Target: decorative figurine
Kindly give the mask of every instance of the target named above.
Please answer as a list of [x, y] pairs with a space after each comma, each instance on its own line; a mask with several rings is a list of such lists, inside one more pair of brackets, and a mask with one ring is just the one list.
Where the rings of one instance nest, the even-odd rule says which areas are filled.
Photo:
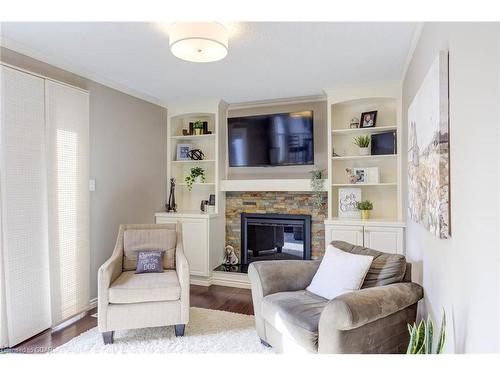
[[353, 129], [359, 128], [360, 122], [360, 121], [357, 117], [353, 117], [355, 118], [352, 118], [350, 124], [350, 128]]
[[187, 154], [188, 157], [192, 160], [204, 160], [205, 156], [203, 152], [199, 149], [191, 149]]
[[230, 246], [232, 245], [228, 245], [225, 247], [224, 264], [227, 265], [235, 265], [239, 263], [239, 261], [235, 253], [234, 247]]
[[175, 178], [171, 178], [170, 181], [170, 191], [168, 203], [166, 206], [166, 211], [169, 212], [177, 212], [177, 206], [175, 200]]

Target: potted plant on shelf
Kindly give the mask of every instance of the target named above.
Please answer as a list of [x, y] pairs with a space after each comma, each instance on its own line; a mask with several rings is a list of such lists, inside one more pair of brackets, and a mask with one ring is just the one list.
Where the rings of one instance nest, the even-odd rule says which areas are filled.
[[202, 121], [196, 121], [195, 123], [194, 121], [193, 127], [194, 135], [202, 135], [203, 133], [204, 126]]
[[364, 156], [370, 155], [370, 151], [369, 148], [371, 140], [371, 138], [368, 134], [363, 136], [359, 136], [354, 138], [354, 144], [358, 146], [359, 148], [359, 155]]
[[373, 208], [373, 203], [370, 201], [367, 200], [365, 201], [358, 202], [357, 207], [361, 212], [361, 219], [364, 220], [368, 220], [370, 216], [370, 212]]
[[190, 174], [184, 178], [187, 185], [189, 191], [191, 191], [194, 183], [204, 183], [206, 178], [205, 177], [205, 172], [203, 168], [199, 167], [195, 167], [191, 168], [190, 173]]

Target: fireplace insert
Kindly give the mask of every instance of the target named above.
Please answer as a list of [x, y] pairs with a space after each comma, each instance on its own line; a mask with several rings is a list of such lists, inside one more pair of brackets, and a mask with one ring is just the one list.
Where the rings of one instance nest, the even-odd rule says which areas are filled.
[[263, 214], [241, 213], [241, 265], [247, 265], [253, 261], [274, 260], [308, 260], [311, 256], [311, 215], [271, 214]]

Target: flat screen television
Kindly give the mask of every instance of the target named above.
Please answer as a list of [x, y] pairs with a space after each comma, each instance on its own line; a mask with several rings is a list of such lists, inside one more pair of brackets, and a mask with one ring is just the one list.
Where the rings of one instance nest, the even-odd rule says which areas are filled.
[[266, 115], [228, 118], [228, 150], [230, 167], [251, 167], [274, 166], [309, 165], [314, 164], [313, 111], [303, 111], [299, 112], [285, 113]]

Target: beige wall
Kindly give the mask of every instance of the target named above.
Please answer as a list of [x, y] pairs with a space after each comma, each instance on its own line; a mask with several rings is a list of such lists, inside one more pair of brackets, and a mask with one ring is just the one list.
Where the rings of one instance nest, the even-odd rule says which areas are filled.
[[[498, 177], [499, 173], [498, 146], [499, 139], [500, 31], [498, 24], [448, 23], [427, 23], [424, 27], [404, 80], [403, 89], [403, 150], [407, 150], [407, 110], [425, 75], [440, 50], [449, 50], [450, 143], [451, 211], [451, 238], [447, 240], [437, 239], [422, 226], [407, 218], [407, 258], [414, 263], [414, 280], [423, 284], [425, 296], [420, 311], [421, 316], [429, 312], [439, 326], [442, 308], [446, 311], [448, 323], [446, 352], [500, 352], [500, 300], [498, 216], [499, 192]], [[406, 168], [403, 168], [403, 182], [407, 181]], [[403, 166], [407, 163], [406, 152], [403, 152]], [[404, 186], [404, 198], [408, 187]]]
[[327, 139], [326, 135], [327, 127], [327, 106], [326, 101], [320, 101], [316, 102], [287, 104], [263, 106], [259, 106], [241, 109], [230, 109], [228, 112], [228, 117], [234, 117], [293, 112], [312, 110], [314, 118], [314, 152], [315, 164], [306, 166], [266, 167], [260, 167], [228, 168], [229, 178], [234, 179], [269, 178], [311, 178], [309, 172], [314, 169], [327, 169]]
[[153, 223], [155, 211], [163, 210], [166, 199], [166, 109], [139, 99], [41, 62], [2, 48], [1, 53], [2, 61], [36, 73], [86, 89], [90, 92], [90, 177], [96, 180], [96, 191], [90, 193], [91, 280], [91, 297], [97, 297], [96, 281], [97, 269], [111, 255], [120, 223]]

